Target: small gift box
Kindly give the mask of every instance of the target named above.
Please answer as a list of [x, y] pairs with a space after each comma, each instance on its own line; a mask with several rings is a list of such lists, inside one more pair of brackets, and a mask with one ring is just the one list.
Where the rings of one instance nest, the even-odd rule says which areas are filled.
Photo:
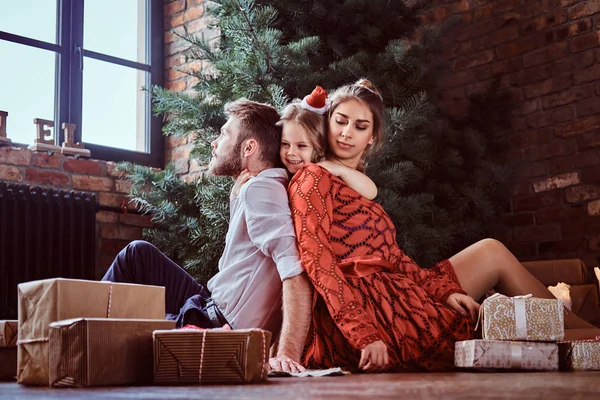
[[497, 293], [483, 301], [480, 311], [483, 322], [482, 338], [492, 340], [539, 341], [561, 341], [564, 337], [564, 310], [563, 303], [558, 299], [548, 299], [534, 298], [529, 295], [525, 296], [507, 297]]
[[153, 341], [152, 334], [154, 330], [175, 328], [175, 322], [166, 320], [116, 319], [79, 318], [50, 323], [49, 352], [49, 369], [50, 385], [58, 387], [102, 386], [117, 385], [150, 384], [152, 380]]
[[17, 366], [17, 335], [18, 321], [0, 321], [0, 381], [14, 380], [16, 376]]
[[166, 385], [181, 385], [213, 383], [243, 383], [258, 382], [267, 379], [268, 371], [268, 358], [271, 336], [269, 331], [257, 329], [232, 330], [214, 329], [208, 330], [181, 329], [157, 331], [153, 332], [154, 342], [154, 383]]
[[560, 368], [566, 370], [592, 370], [596, 371], [600, 370], [600, 341], [594, 341], [580, 340], [578, 341], [563, 342], [559, 343], [559, 350]]
[[468, 340], [455, 343], [455, 366], [458, 367], [476, 369], [507, 369], [549, 371], [553, 371], [558, 370], [559, 361], [558, 354], [558, 345], [554, 343], [522, 342], [512, 341], [481, 340]]
[[48, 353], [49, 327], [50, 323], [67, 319], [84, 317], [93, 318], [120, 318], [165, 319], [165, 306], [164, 287], [56, 278], [18, 284], [19, 330], [17, 379], [20, 384], [41, 385], [49, 386]]

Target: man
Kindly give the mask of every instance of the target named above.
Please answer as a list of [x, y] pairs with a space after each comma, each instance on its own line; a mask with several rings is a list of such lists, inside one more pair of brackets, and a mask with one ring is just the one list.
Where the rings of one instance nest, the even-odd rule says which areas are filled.
[[189, 323], [206, 328], [220, 327], [227, 323], [234, 329], [251, 328], [263, 328], [276, 334], [282, 325], [282, 294], [296, 293], [296, 298], [285, 297], [283, 320], [277, 356], [269, 361], [273, 369], [296, 372], [304, 369], [299, 363], [311, 316], [311, 285], [301, 266], [287, 196], [288, 175], [286, 170], [279, 167], [280, 128], [275, 125], [279, 118], [277, 111], [271, 106], [243, 99], [226, 105], [225, 112], [229, 117], [218, 138], [211, 143], [212, 157], [209, 166], [209, 173], [236, 178], [244, 169], [253, 177], [239, 189], [239, 194], [230, 199], [230, 222], [224, 251], [219, 262], [219, 271], [207, 284], [210, 293], [183, 270], [151, 244], [143, 241], [131, 242], [117, 256], [102, 280], [165, 286], [167, 318], [175, 319], [180, 327]]

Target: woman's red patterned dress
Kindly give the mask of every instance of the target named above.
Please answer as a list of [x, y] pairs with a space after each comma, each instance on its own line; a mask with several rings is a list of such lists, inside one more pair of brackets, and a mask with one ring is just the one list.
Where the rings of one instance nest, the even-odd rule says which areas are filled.
[[303, 266], [316, 289], [313, 299], [313, 317], [302, 360], [303, 365], [312, 368], [342, 367], [355, 370], [360, 359], [360, 350], [378, 339], [386, 343], [390, 357], [390, 371], [444, 370], [453, 367], [454, 342], [472, 338], [473, 324], [469, 317], [463, 317], [445, 305], [446, 298], [453, 293], [463, 293], [451, 263], [446, 259], [427, 271], [422, 269], [399, 248], [395, 240], [395, 229], [389, 217], [380, 205], [363, 197], [319, 165], [307, 165], [295, 175], [289, 186], [290, 203]]

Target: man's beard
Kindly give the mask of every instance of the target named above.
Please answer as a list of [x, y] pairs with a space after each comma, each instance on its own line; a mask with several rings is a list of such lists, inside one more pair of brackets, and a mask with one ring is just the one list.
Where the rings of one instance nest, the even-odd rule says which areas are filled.
[[226, 158], [216, 159], [212, 159], [217, 163], [209, 169], [209, 173], [218, 176], [236, 176], [240, 174], [242, 170], [241, 149], [241, 143], [238, 143], [230, 153], [226, 155]]

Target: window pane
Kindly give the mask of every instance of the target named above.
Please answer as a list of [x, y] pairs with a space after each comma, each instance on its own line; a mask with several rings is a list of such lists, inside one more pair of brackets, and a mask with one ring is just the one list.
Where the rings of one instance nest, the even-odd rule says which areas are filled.
[[146, 72], [85, 57], [83, 74], [82, 133], [82, 139], [84, 143], [91, 143], [131, 150], [146, 152], [146, 125], [148, 94], [141, 90], [149, 76]]
[[3, 31], [51, 43], [56, 43], [57, 20], [56, 15], [57, 9], [57, 5], [56, 1], [48, 0], [30, 0], [26, 2], [22, 1], [0, 0], [0, 31]]
[[84, 4], [84, 49], [93, 51], [146, 64], [146, 13], [145, 0], [86, 0]]
[[2, 59], [0, 66], [0, 109], [9, 113], [7, 121], [7, 137], [16, 143], [32, 144], [36, 136], [36, 128], [33, 122], [34, 118], [54, 120], [55, 67], [56, 53], [49, 51], [0, 40], [0, 52]]

